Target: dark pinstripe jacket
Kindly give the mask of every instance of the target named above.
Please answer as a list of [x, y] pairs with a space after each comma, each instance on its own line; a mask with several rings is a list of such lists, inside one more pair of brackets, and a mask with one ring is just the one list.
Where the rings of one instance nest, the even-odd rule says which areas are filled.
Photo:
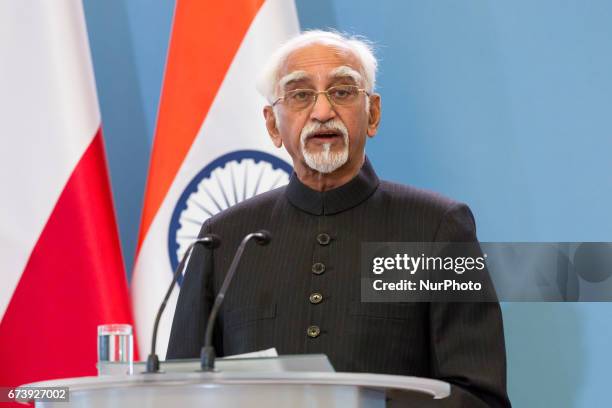
[[[209, 310], [236, 248], [245, 234], [265, 228], [272, 233], [272, 242], [265, 248], [252, 244], [246, 250], [221, 310], [214, 340], [218, 356], [229, 355], [275, 347], [280, 354], [325, 353], [338, 371], [366, 372], [431, 377], [448, 381], [454, 385], [455, 406], [507, 406], [505, 348], [500, 310], [498, 303], [360, 303], [359, 250], [362, 241], [428, 242], [435, 241], [476, 241], [474, 220], [468, 207], [438, 195], [406, 186], [380, 181], [367, 160], [356, 178], [341, 187], [322, 193], [309, 189], [293, 174], [288, 186], [259, 195], [214, 216], [203, 225], [202, 233], [214, 232], [222, 238], [222, 245], [214, 251], [196, 249], [182, 285], [172, 327], [167, 358], [190, 358], [199, 356]], [[322, 300], [316, 304], [309, 300], [312, 293], [322, 294]], [[331, 240], [321, 239], [320, 233], [328, 234]], [[311, 326], [316, 326], [317, 330], [306, 331]]]

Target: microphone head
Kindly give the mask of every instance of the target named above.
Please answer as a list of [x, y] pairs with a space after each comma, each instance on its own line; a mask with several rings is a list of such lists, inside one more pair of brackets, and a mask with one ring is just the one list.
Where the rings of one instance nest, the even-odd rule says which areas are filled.
[[220, 237], [217, 235], [213, 233], [208, 233], [203, 236], [196, 241], [197, 242], [203, 244], [206, 248], [210, 249], [214, 249], [218, 247], [220, 245], [221, 241]]
[[271, 240], [271, 235], [269, 231], [265, 230], [260, 230], [255, 233], [254, 234], [254, 238], [257, 244], [262, 245], [267, 245]]

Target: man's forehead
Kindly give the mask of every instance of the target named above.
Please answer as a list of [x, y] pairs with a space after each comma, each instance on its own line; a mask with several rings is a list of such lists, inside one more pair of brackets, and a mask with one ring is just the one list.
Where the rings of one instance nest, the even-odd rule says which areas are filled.
[[279, 80], [291, 75], [293, 80], [311, 78], [318, 76], [330, 77], [343, 75], [351, 71], [358, 73], [361, 72], [362, 68], [360, 61], [353, 51], [343, 46], [322, 44], [312, 44], [293, 51], [286, 59], [279, 71]]
[[[361, 83], [362, 75], [351, 67], [344, 65], [342, 66], [336, 67], [325, 73], [324, 78], [330, 81], [337, 79], [349, 79], [357, 84]], [[288, 84], [298, 82], [309, 82], [320, 78], [320, 73], [314, 75], [306, 71], [300, 70], [296, 70], [280, 78], [278, 85], [281, 89], [285, 88]]]

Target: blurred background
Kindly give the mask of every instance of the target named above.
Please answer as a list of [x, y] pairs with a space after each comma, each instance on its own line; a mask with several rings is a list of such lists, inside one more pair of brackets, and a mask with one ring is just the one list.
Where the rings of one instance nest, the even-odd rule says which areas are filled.
[[[379, 133], [367, 146], [367, 153], [381, 178], [434, 190], [469, 204], [476, 217], [480, 241], [612, 241], [612, 1], [551, 0], [499, 2], [480, 0], [453, 1], [399, 0], [296, 0], [301, 29], [330, 28], [367, 37], [375, 46], [380, 65], [377, 90], [383, 97], [383, 118]], [[128, 278], [133, 266], [144, 191], [175, 1], [119, 0], [84, 0], [84, 4], [102, 116], [104, 137]], [[612, 305], [605, 303], [504, 303], [503, 308], [508, 357], [508, 380], [510, 396], [515, 407], [612, 407], [612, 398], [608, 391], [612, 361]]]

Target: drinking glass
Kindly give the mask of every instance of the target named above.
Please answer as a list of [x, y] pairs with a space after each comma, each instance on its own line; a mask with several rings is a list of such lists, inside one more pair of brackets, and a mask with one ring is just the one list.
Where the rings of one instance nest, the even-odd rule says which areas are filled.
[[133, 372], [133, 337], [132, 326], [128, 324], [105, 324], [98, 326], [98, 375], [131, 375]]

